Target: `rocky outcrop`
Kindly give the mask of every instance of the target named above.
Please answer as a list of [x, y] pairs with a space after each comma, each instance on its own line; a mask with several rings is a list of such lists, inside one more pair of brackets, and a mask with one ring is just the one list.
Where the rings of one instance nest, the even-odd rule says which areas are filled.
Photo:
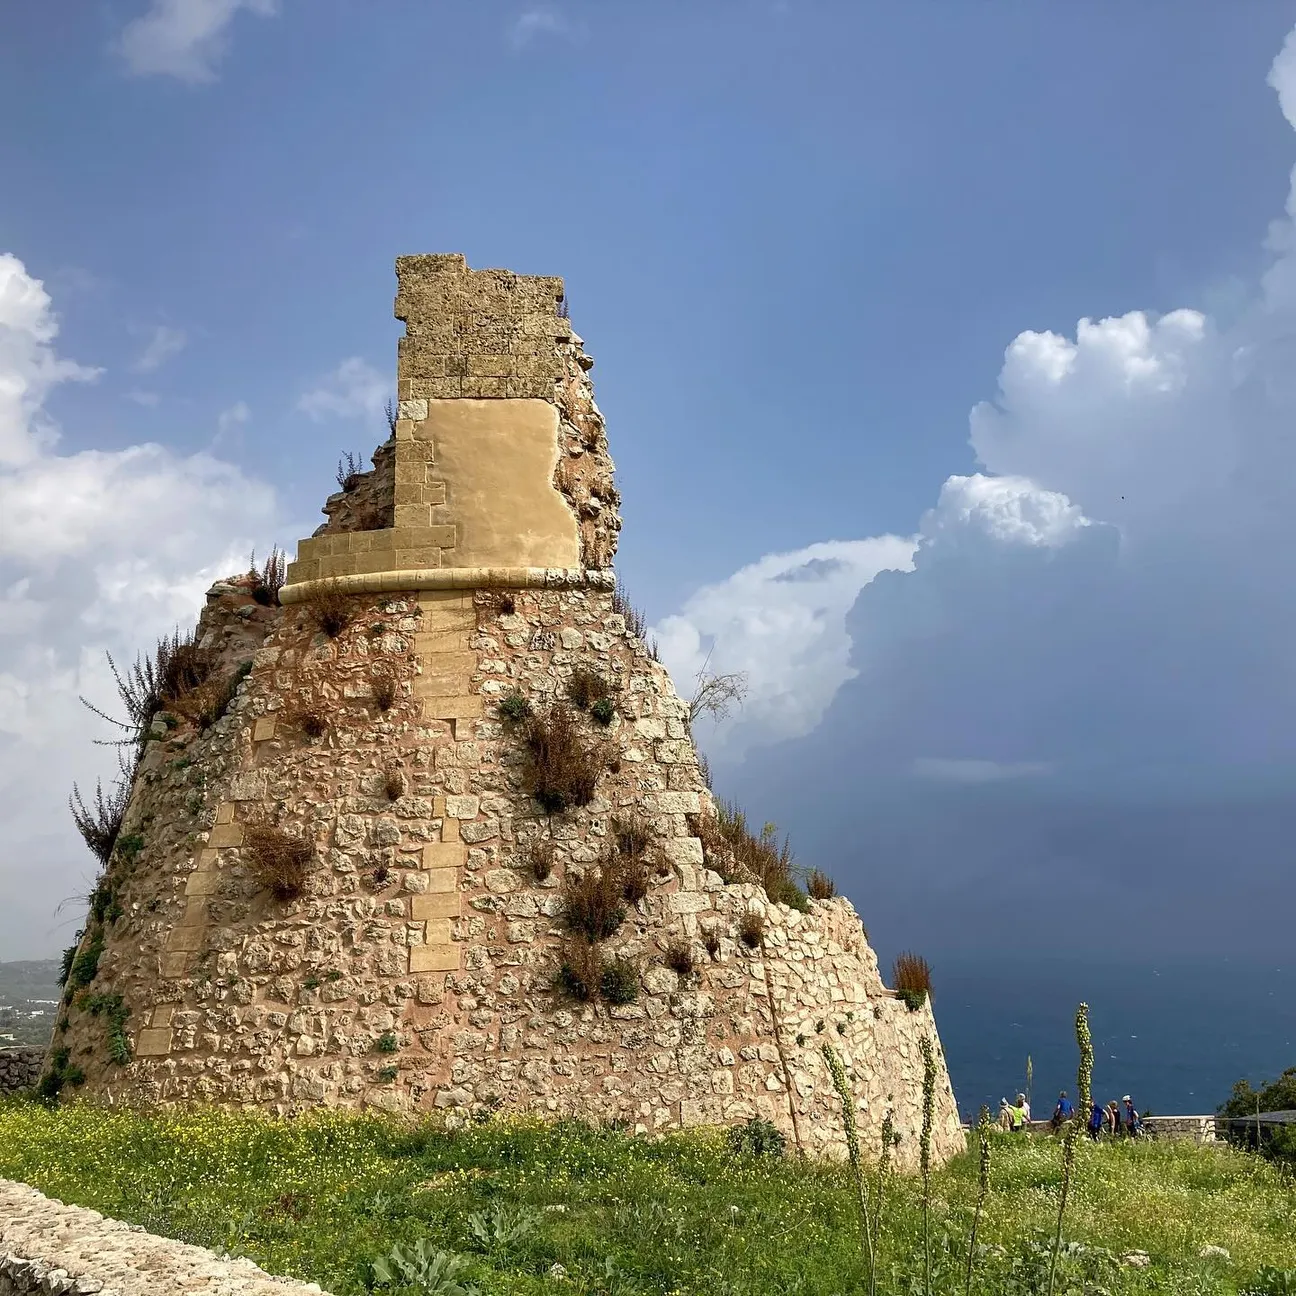
[[248, 1259], [222, 1259], [210, 1250], [159, 1237], [90, 1210], [64, 1205], [22, 1184], [0, 1179], [0, 1296], [88, 1296], [92, 1293], [120, 1296], [327, 1296], [317, 1284], [272, 1277]]

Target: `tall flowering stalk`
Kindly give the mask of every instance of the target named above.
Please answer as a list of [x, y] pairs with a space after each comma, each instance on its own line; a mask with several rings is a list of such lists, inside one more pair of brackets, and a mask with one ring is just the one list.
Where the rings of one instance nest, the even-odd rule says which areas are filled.
[[920, 1140], [920, 1164], [922, 1180], [924, 1263], [924, 1296], [931, 1296], [930, 1204], [931, 1200], [931, 1147], [934, 1112], [934, 1101], [937, 1070], [933, 1046], [930, 1037], [924, 1035], [921, 1040], [921, 1050], [924, 1070], [923, 1085], [922, 1122]]
[[875, 1237], [869, 1204], [869, 1194], [861, 1158], [854, 1101], [841, 1060], [831, 1045], [825, 1042], [820, 1049], [828, 1067], [834, 1088], [842, 1104], [843, 1122], [851, 1168], [857, 1190], [868, 1277], [868, 1290], [871, 1296], [876, 1292], [875, 1263]]
[[973, 1220], [970, 1232], [966, 1271], [965, 1296], [970, 1296], [977, 1235], [981, 1218], [990, 1191], [991, 1147], [990, 1137], [991, 1118], [988, 1106], [982, 1105], [976, 1127], [979, 1151], [978, 1189]]
[[874, 1250], [875, 1254], [879, 1248], [885, 1193], [890, 1178], [892, 1149], [897, 1141], [892, 1110], [888, 1108], [884, 1115], [881, 1125], [881, 1150], [878, 1164], [875, 1206], [873, 1213]]
[[1091, 1098], [1093, 1059], [1092, 1039], [1088, 1023], [1088, 1004], [1083, 1002], [1076, 1009], [1075, 1030], [1080, 1057], [1077, 1076], [1077, 1090], [1078, 1106], [1068, 1125], [1063, 1144], [1063, 1173], [1055, 1237], [1049, 1271], [1048, 1296], [1053, 1296], [1057, 1263], [1061, 1245], [1063, 1219], [1075, 1162], [1077, 1137], [1087, 1119]]

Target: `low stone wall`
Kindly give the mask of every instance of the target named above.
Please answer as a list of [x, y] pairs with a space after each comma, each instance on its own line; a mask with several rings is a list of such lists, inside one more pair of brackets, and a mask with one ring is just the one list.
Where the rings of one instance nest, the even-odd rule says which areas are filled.
[[[1213, 1143], [1222, 1138], [1223, 1134], [1214, 1115], [1143, 1116], [1144, 1133], [1149, 1137], [1160, 1140], [1189, 1141], [1199, 1144]], [[1032, 1133], [1047, 1134], [1053, 1131], [1049, 1120], [1035, 1120], [1029, 1125]], [[969, 1131], [974, 1127], [968, 1125], [963, 1128]]]
[[0, 1096], [33, 1087], [39, 1079], [44, 1066], [45, 1050], [34, 1045], [0, 1049]]
[[1189, 1141], [1201, 1144], [1216, 1142], [1219, 1136], [1216, 1117], [1212, 1115], [1184, 1115], [1180, 1116], [1148, 1116], [1143, 1118], [1144, 1130], [1154, 1138], [1181, 1141]]
[[140, 1228], [102, 1217], [100, 1213], [59, 1203], [20, 1183], [0, 1179], [0, 1296], [58, 1296], [102, 1292], [106, 1296], [204, 1296], [327, 1296], [318, 1285], [271, 1277], [247, 1259], [222, 1260], [209, 1250], [154, 1236]]

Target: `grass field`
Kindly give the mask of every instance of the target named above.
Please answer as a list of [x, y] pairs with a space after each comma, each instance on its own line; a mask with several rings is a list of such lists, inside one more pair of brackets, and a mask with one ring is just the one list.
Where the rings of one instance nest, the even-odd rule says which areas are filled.
[[[855, 1201], [847, 1167], [730, 1152], [723, 1136], [709, 1131], [650, 1141], [584, 1125], [492, 1122], [448, 1134], [430, 1126], [410, 1129], [377, 1117], [323, 1112], [290, 1122], [206, 1109], [139, 1116], [81, 1105], [52, 1110], [31, 1101], [0, 1102], [0, 1177], [22, 1180], [63, 1201], [89, 1206], [163, 1234], [253, 1258], [268, 1270], [315, 1281], [340, 1296], [374, 1289], [374, 1259], [419, 1242], [467, 1257], [456, 1282], [391, 1290], [502, 1293], [704, 1293], [708, 1296], [838, 1296], [866, 1290]], [[1233, 1151], [1172, 1144], [1083, 1146], [1068, 1211], [1057, 1293], [1296, 1293], [1296, 1277], [1261, 1270], [1296, 1270], [1296, 1196], [1291, 1179], [1267, 1163]], [[1060, 1182], [1060, 1149], [1054, 1140], [995, 1136], [991, 1193], [971, 1290], [984, 1296], [1044, 1292]], [[963, 1293], [966, 1241], [978, 1175], [974, 1158], [964, 1156], [933, 1178], [933, 1293]], [[887, 1189], [876, 1290], [890, 1294], [924, 1292], [918, 1183], [905, 1180]], [[1132, 1250], [1147, 1253], [1146, 1266], [1121, 1262]], [[1229, 1256], [1200, 1254], [1207, 1247], [1225, 1248]]]

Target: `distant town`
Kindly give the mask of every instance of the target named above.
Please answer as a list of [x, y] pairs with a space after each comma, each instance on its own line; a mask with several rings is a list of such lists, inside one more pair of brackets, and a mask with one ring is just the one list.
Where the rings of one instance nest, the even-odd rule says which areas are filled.
[[57, 960], [0, 962], [0, 1048], [17, 1045], [48, 1045], [55, 1022], [60, 998], [60, 990], [57, 983], [59, 965]]

